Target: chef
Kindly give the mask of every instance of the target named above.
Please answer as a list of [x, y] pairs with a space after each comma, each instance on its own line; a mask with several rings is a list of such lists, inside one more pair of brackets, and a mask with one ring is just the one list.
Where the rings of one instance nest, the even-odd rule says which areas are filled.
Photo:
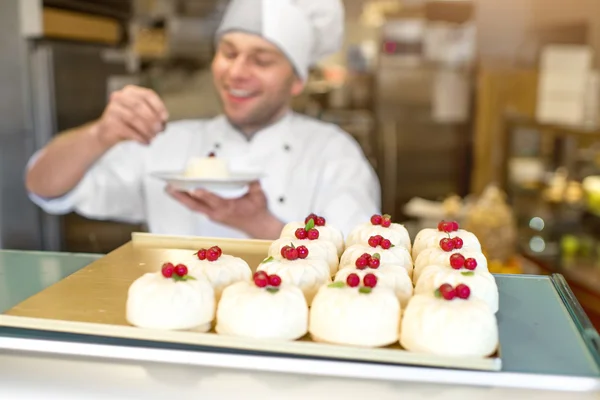
[[[129, 86], [113, 94], [103, 114], [98, 120], [59, 135], [31, 159], [26, 173], [26, 185], [34, 202], [51, 214], [77, 213], [91, 219], [146, 223], [150, 232], [162, 234], [241, 238], [276, 239], [286, 222], [302, 220], [313, 211], [347, 234], [357, 224], [365, 221], [380, 209], [380, 187], [376, 175], [356, 142], [338, 127], [290, 111], [291, 98], [301, 93], [307, 80], [309, 67], [322, 58], [339, 50], [343, 36], [344, 12], [340, 0], [232, 0], [216, 34], [217, 49], [212, 65], [214, 83], [222, 103], [223, 114], [211, 120], [186, 120], [167, 123], [168, 113], [161, 99], [150, 89]], [[252, 182], [245, 194], [232, 198], [201, 189], [188, 192], [178, 191], [152, 176], [153, 172], [183, 170], [191, 157], [203, 157], [212, 152], [230, 161], [232, 168], [264, 172], [260, 181]]]

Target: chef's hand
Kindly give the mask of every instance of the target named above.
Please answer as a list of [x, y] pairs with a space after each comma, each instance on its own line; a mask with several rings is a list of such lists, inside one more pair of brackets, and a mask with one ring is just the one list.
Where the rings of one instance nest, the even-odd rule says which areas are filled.
[[266, 197], [258, 181], [250, 184], [248, 192], [242, 197], [237, 199], [225, 199], [204, 190], [197, 190], [191, 193], [179, 191], [169, 186], [166, 191], [177, 200], [191, 210], [205, 215], [213, 221], [235, 228], [244, 232], [255, 239], [273, 240], [278, 238], [284, 226], [268, 209]]
[[150, 143], [156, 135], [164, 130], [168, 115], [167, 109], [157, 94], [150, 89], [129, 85], [124, 88], [111, 94], [110, 100], [101, 117], [96, 123], [96, 134], [99, 140], [107, 147], [111, 147], [122, 141], [133, 140], [146, 145]]

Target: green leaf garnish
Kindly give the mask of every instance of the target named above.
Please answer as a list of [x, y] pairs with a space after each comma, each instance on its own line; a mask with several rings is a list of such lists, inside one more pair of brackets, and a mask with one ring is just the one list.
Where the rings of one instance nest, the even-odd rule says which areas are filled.
[[190, 275], [186, 275], [182, 277], [176, 274], [173, 274], [172, 278], [176, 281], [181, 281], [195, 280], [197, 279]]
[[386, 214], [382, 216], [383, 219], [387, 219], [391, 220], [392, 217], [390, 216], [392, 215]]
[[473, 276], [474, 274], [474, 272], [472, 271], [465, 271], [460, 273], [464, 276]]
[[305, 230], [308, 231], [314, 228], [315, 226], [315, 222], [313, 218], [311, 218], [307, 223], [305, 227]]
[[268, 263], [274, 261], [274, 258], [271, 256], [267, 258], [262, 261], [261, 264]]
[[438, 298], [441, 298], [442, 297], [441, 293], [439, 289], [436, 289], [434, 292], [434, 296]]
[[267, 291], [270, 293], [274, 294], [278, 292], [279, 290], [279, 288], [275, 287], [267, 287], [266, 290]]
[[380, 260], [380, 254], [378, 253], [376, 253], [372, 255], [372, 259], [373, 258]]
[[391, 248], [395, 247], [395, 245], [391, 244]]
[[345, 283], [341, 281], [336, 281], [338, 282], [334, 282], [328, 285], [329, 288], [342, 288], [346, 286], [346, 284]]
[[372, 289], [371, 287], [360, 287], [359, 289], [359, 293], [361, 293], [366, 294], [371, 293]]

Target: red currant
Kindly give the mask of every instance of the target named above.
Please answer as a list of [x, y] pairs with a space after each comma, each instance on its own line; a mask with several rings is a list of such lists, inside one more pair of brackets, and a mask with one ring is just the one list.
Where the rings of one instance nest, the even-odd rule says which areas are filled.
[[217, 246], [214, 246], [209, 249], [210, 250], [211, 250], [217, 253], [218, 257], [221, 257], [222, 253], [222, 252], [221, 248]]
[[163, 264], [161, 272], [164, 277], [168, 278], [172, 277], [172, 276], [175, 271], [175, 266], [171, 263], [167, 263]]
[[300, 246], [296, 248], [296, 249], [298, 253], [298, 257], [301, 259], [305, 259], [308, 257], [309, 253], [309, 251], [307, 247], [303, 246]]
[[465, 261], [464, 266], [466, 269], [471, 270], [475, 270], [477, 267], [477, 261], [473, 258], [467, 258]]
[[199, 260], [205, 260], [207, 256], [207, 251], [204, 249], [202, 249], [197, 252], [197, 256]]
[[269, 279], [267, 275], [266, 274], [262, 274], [254, 277], [254, 282], [257, 287], [262, 288], [266, 287], [268, 285], [269, 281]]
[[370, 273], [364, 276], [363, 281], [364, 285], [368, 287], [374, 288], [376, 285], [378, 280], [376, 276], [374, 274]]
[[463, 255], [459, 254], [454, 254], [450, 256], [450, 264], [453, 269], [460, 269], [464, 266], [465, 262], [465, 258]]
[[454, 242], [452, 239], [448, 238], [444, 238], [440, 240], [439, 244], [442, 249], [443, 250], [447, 252], [454, 250]]
[[308, 239], [311, 240], [315, 240], [319, 238], [319, 232], [318, 230], [313, 228], [308, 231]]
[[443, 220], [438, 223], [438, 231], [443, 232], [445, 231], [445, 220], [444, 222]]
[[370, 220], [370, 221], [372, 225], [381, 225], [382, 221], [382, 216], [380, 215], [373, 215]]
[[207, 252], [207, 260], [212, 262], [218, 260], [219, 256], [219, 254], [217, 251], [213, 249], [209, 249]]
[[456, 296], [462, 299], [468, 299], [470, 295], [470, 288], [466, 285], [464, 284], [460, 284], [455, 287]]
[[285, 246], [284, 246], [280, 249], [280, 253], [283, 258], [287, 258], [286, 257], [287, 250], [291, 247], [287, 245]]
[[369, 238], [368, 241], [369, 246], [373, 247], [373, 248], [377, 247], [380, 243], [380, 240], [375, 236], [373, 236]]
[[386, 228], [390, 227], [392, 222], [391, 219], [387, 218], [383, 218], [382, 221], [381, 226]]
[[458, 222], [454, 221], [452, 223], [451, 221], [452, 227], [452, 231], [456, 232], [457, 231], [459, 230], [459, 226]]
[[303, 228], [298, 228], [295, 232], [295, 237], [298, 239], [302, 240], [307, 238], [308, 236], [308, 232]]
[[452, 300], [456, 296], [456, 292], [454, 288], [449, 284], [444, 284], [440, 286], [439, 291], [443, 298], [447, 300]]
[[318, 226], [324, 226], [326, 225], [326, 221], [325, 218], [321, 217], [317, 217], [315, 220], [315, 225]]
[[356, 260], [355, 264], [358, 269], [366, 269], [366, 266], [367, 268], [369, 262], [369, 258], [365, 257], [363, 255]]
[[266, 272], [264, 271], [258, 271], [254, 273], [253, 278], [254, 279], [256, 279], [258, 277], [265, 276], [263, 277], [268, 278], [268, 276]]
[[311, 219], [316, 223], [317, 215], [313, 213], [310, 213], [305, 219], [305, 224], [308, 224]]
[[360, 279], [358, 275], [354, 273], [347, 275], [346, 281], [347, 285], [351, 287], [357, 287], [360, 283]]
[[380, 260], [377, 258], [373, 257], [369, 259], [368, 264], [370, 268], [377, 269], [380, 265]]
[[288, 247], [288, 248], [285, 254], [285, 259], [292, 261], [293, 261], [299, 258], [298, 250], [296, 248]]
[[178, 276], [182, 277], [188, 274], [188, 267], [182, 264], [179, 264], [175, 267], [175, 271], [174, 271]]
[[462, 239], [460, 237], [456, 237], [452, 239], [454, 244], [454, 248], [457, 249], [462, 249], [464, 243]]
[[391, 248], [392, 246], [392, 245], [391, 241], [387, 239], [383, 239], [380, 244], [381, 247], [386, 250]]
[[279, 287], [281, 284], [281, 278], [277, 275], [270, 275], [268, 278], [268, 282], [270, 286], [277, 287]]

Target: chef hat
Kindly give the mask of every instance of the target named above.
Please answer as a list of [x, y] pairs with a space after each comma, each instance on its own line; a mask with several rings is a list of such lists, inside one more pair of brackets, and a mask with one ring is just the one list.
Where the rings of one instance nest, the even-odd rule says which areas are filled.
[[299, 75], [304, 80], [308, 77], [308, 68], [323, 58], [336, 52], [341, 48], [344, 32], [344, 10], [341, 0], [231, 0], [223, 19], [217, 31], [217, 39], [227, 32], [236, 31], [241, 31], [259, 35], [274, 44], [287, 56]]

